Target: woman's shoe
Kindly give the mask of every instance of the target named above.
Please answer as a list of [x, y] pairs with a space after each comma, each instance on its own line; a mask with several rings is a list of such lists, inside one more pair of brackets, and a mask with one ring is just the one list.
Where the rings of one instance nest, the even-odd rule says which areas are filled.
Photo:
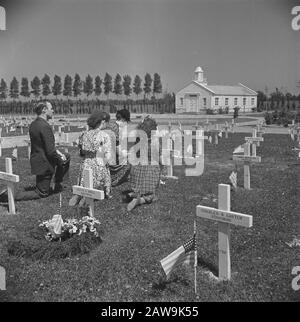
[[79, 195], [73, 195], [69, 201], [69, 206], [74, 206], [78, 204], [81, 198]]
[[127, 210], [128, 212], [132, 210], [139, 204], [139, 200], [138, 198], [134, 198], [127, 206]]
[[145, 204], [146, 202], [144, 198], [140, 197], [141, 198], [135, 198], [128, 204], [127, 209], [128, 212], [132, 210], [138, 205]]

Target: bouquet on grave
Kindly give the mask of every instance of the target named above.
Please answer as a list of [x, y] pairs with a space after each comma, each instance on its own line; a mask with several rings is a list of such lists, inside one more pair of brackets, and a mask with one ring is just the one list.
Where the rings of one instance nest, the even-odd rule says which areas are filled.
[[45, 236], [46, 240], [51, 241], [63, 241], [74, 236], [79, 236], [85, 233], [92, 233], [95, 237], [99, 237], [100, 235], [99, 231], [100, 223], [97, 219], [89, 216], [85, 216], [78, 220], [73, 218], [63, 221], [61, 215], [54, 215], [52, 219], [43, 222], [38, 226], [45, 230]]

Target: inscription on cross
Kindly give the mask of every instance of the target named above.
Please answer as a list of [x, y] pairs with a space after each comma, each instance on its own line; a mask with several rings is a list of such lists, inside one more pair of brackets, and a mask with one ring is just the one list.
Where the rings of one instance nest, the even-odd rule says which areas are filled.
[[219, 264], [219, 280], [231, 280], [231, 268], [230, 245], [230, 225], [242, 226], [248, 228], [252, 227], [253, 223], [253, 217], [245, 214], [230, 211], [230, 185], [220, 184], [218, 186], [218, 209], [204, 206], [198, 205], [196, 209], [196, 217], [203, 218], [219, 222], [218, 223], [218, 246], [219, 256], [218, 260]]
[[84, 185], [84, 186], [73, 185], [73, 194], [75, 194], [86, 198], [86, 202], [89, 206], [89, 213], [91, 217], [95, 216], [94, 204], [94, 200], [103, 200], [104, 198], [104, 191], [96, 189], [93, 188], [93, 181], [92, 170], [90, 169], [86, 169], [83, 171]]

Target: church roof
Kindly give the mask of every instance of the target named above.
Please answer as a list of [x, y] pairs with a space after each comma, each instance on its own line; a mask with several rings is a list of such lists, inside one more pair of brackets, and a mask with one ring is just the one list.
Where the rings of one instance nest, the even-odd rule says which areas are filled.
[[236, 85], [237, 86], [221, 85], [211, 85], [205, 84], [205, 85], [196, 81], [193, 82], [197, 84], [212, 92], [213, 94], [218, 95], [235, 95], [239, 96], [248, 95], [257, 95], [257, 93], [253, 90], [249, 88], [242, 84]]
[[240, 86], [236, 86], [218, 85], [205, 85], [210, 89], [217, 95], [255, 95], [253, 91], [250, 90], [245, 87]]

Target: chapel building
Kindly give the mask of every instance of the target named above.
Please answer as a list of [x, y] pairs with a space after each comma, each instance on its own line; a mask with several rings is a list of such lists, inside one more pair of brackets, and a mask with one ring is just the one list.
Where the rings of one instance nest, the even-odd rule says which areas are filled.
[[203, 70], [199, 65], [194, 72], [194, 79], [185, 87], [176, 93], [176, 98], [175, 102], [176, 106], [176, 113], [182, 113], [186, 112], [195, 113], [206, 113], [207, 109], [211, 109], [217, 114], [221, 108], [224, 112], [227, 110], [232, 113], [235, 107], [239, 107], [241, 112], [251, 112], [253, 108], [257, 108], [257, 92], [240, 83], [236, 86], [222, 85], [208, 85], [206, 80], [203, 76]]

